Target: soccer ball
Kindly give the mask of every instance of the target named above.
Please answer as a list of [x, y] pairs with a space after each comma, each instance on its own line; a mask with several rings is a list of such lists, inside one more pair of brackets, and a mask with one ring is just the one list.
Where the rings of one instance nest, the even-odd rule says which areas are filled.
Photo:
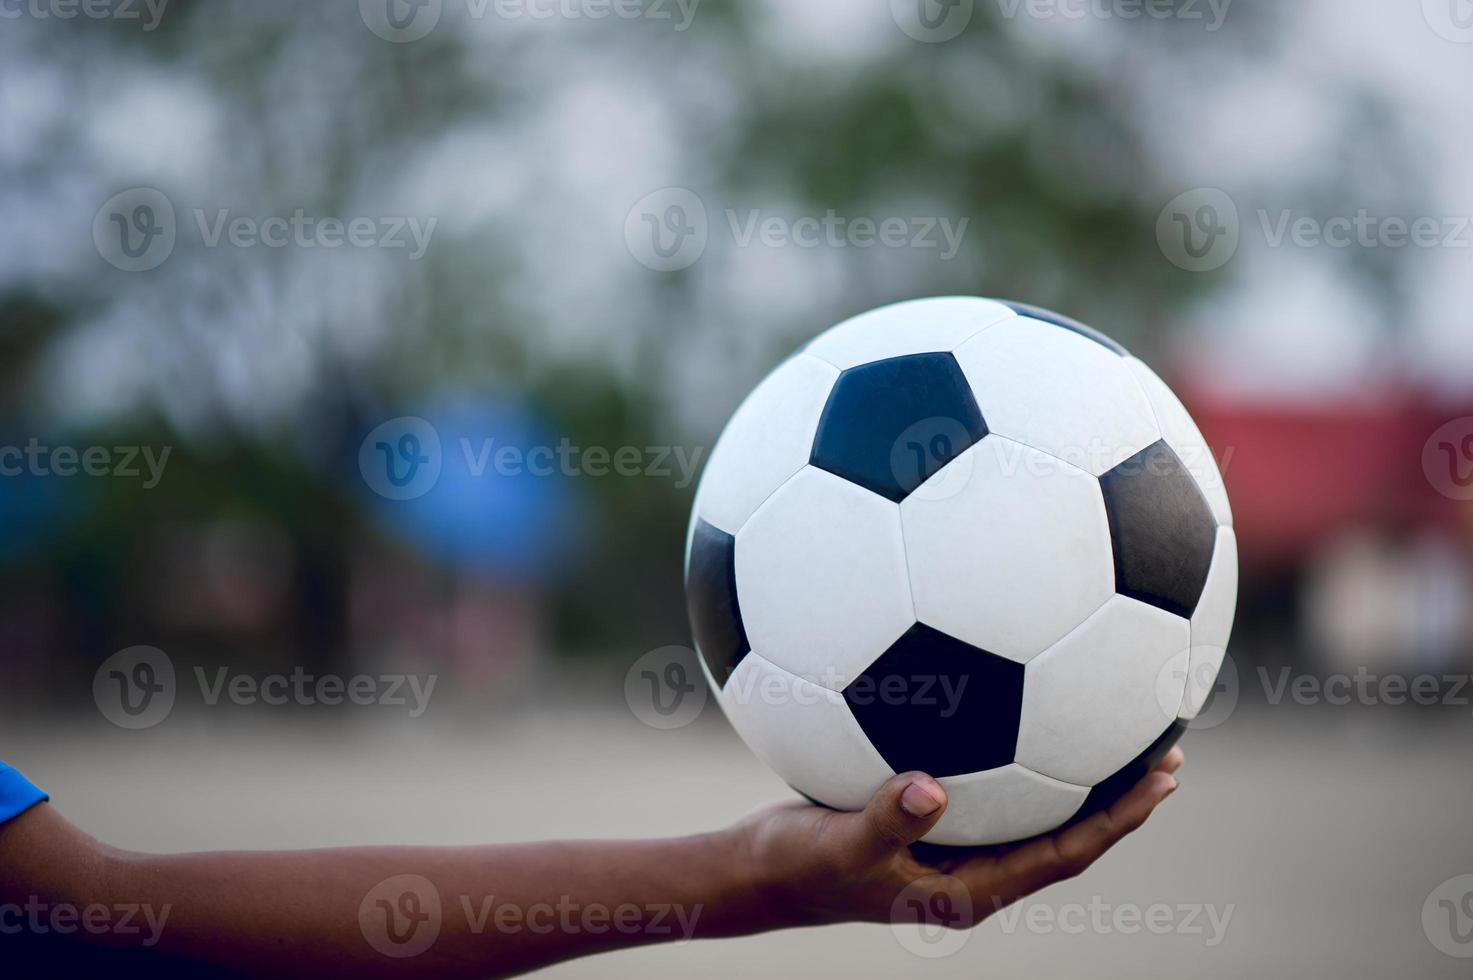
[[950, 805], [927, 842], [971, 846], [1017, 841], [1054, 829], [1119, 797], [1176, 743], [1211, 691], [1228, 642], [1237, 593], [1237, 553], [1229, 502], [1216, 464], [1190, 414], [1157, 375], [1108, 337], [1066, 317], [1018, 304], [956, 296], [912, 301], [864, 313], [825, 332], [771, 373], [736, 411], [713, 452], [697, 493], [685, 552], [688, 606], [701, 666], [729, 721], [758, 757], [813, 803], [856, 810], [895, 772], [926, 770], [947, 788]]

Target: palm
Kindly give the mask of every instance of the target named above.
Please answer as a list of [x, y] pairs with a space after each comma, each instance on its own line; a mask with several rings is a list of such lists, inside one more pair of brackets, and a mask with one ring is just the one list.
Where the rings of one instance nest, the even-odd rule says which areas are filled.
[[756, 814], [745, 823], [757, 864], [774, 869], [780, 898], [801, 921], [828, 922], [849, 920], [892, 921], [908, 907], [924, 910], [935, 906], [931, 901], [904, 901], [909, 896], [945, 896], [944, 907], [969, 909], [964, 925], [974, 925], [994, 912], [1054, 882], [1079, 874], [1124, 836], [1139, 827], [1176, 784], [1173, 774], [1185, 763], [1181, 748], [1175, 748], [1134, 788], [1109, 807], [1052, 834], [1016, 844], [965, 850], [917, 842], [940, 817], [941, 810], [922, 818], [910, 818], [894, 804], [913, 774], [897, 777], [884, 787], [864, 812], [846, 813], [798, 803], [778, 805]]

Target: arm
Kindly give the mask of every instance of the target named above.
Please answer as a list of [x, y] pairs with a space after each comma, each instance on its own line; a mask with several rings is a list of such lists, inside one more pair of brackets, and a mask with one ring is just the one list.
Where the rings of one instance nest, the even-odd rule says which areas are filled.
[[939, 891], [965, 892], [976, 920], [1048, 884], [1078, 873], [1133, 829], [1175, 788], [1178, 749], [1114, 806], [1059, 833], [1013, 848], [924, 862], [908, 847], [931, 829], [945, 808], [945, 793], [933, 779], [913, 772], [890, 780], [862, 813], [843, 813], [796, 805], [774, 807], [719, 833], [660, 841], [562, 842], [458, 848], [392, 847], [283, 852], [229, 852], [159, 856], [116, 851], [82, 833], [43, 803], [0, 829], [0, 909], [24, 905], [137, 907], [138, 934], [106, 933], [86, 938], [116, 952], [148, 945], [150, 958], [173, 957], [190, 971], [320, 977], [325, 973], [393, 977], [510, 975], [582, 955], [653, 942], [741, 935], [781, 928], [849, 921], [889, 921], [901, 892], [930, 880]]

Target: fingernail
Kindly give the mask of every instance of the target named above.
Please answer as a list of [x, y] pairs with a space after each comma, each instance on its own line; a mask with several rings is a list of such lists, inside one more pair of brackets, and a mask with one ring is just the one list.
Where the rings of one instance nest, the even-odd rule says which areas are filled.
[[918, 781], [909, 784], [903, 792], [901, 799], [901, 806], [911, 816], [919, 818], [930, 816], [943, 805], [944, 799], [939, 796], [939, 786], [934, 789]]

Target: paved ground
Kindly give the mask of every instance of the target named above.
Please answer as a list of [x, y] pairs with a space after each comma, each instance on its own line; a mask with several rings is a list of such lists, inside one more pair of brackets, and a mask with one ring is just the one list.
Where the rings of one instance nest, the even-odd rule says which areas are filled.
[[[1473, 784], [1469, 764], [1473, 720], [1464, 709], [1422, 718], [1396, 709], [1244, 709], [1219, 728], [1189, 734], [1182, 789], [1145, 830], [1084, 877], [1046, 892], [1032, 912], [1010, 924], [994, 917], [949, 958], [918, 959], [885, 927], [844, 927], [634, 952], [555, 968], [555, 976], [1054, 977], [1467, 977], [1473, 962], [1440, 954], [1424, 933], [1421, 908], [1434, 886], [1473, 870]], [[287, 847], [378, 842], [477, 842], [545, 837], [675, 834], [718, 826], [786, 789], [751, 756], [717, 717], [672, 733], [647, 729], [624, 710], [616, 688], [606, 697], [560, 707], [427, 723], [303, 725], [263, 712], [234, 710], [200, 718], [175, 716], [149, 732], [124, 733], [95, 716], [79, 719], [48, 741], [34, 722], [0, 721], [6, 759], [45, 783], [65, 811], [89, 830], [121, 845], [166, 850], [230, 847]], [[1206, 906], [1229, 918], [1217, 943], [1207, 913], [1172, 912], [1173, 935], [1092, 927], [1091, 904], [1144, 909], [1154, 904]]]

